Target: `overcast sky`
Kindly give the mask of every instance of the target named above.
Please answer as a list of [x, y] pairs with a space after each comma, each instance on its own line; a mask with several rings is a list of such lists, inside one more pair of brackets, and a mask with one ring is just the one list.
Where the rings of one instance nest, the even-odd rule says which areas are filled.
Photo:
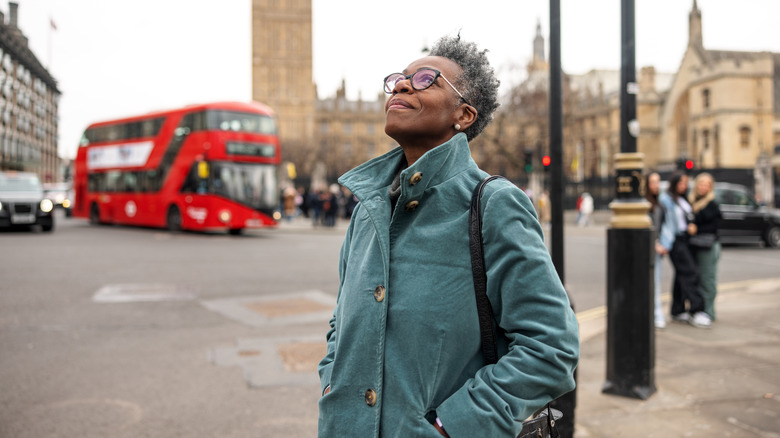
[[[19, 26], [28, 38], [31, 49], [57, 80], [61, 91], [59, 148], [61, 157], [73, 158], [82, 130], [92, 122], [215, 100], [251, 100], [251, 0], [19, 0]], [[440, 36], [457, 34], [489, 50], [489, 56], [502, 82], [502, 88], [522, 80], [531, 55], [537, 20], [541, 23], [543, 34], [549, 44], [549, 1], [539, 0], [430, 0], [418, 2], [380, 2], [361, 0], [313, 0], [314, 80], [321, 98], [331, 96], [345, 78], [349, 97], [371, 99], [381, 91], [381, 79], [389, 73], [402, 70]], [[562, 64], [566, 73], [583, 73], [595, 68], [620, 69], [620, 0], [561, 0]], [[703, 15], [703, 41], [707, 49], [780, 52], [780, 32], [776, 26], [780, 11], [779, 0], [697, 0]], [[636, 49], [637, 67], [652, 65], [660, 72], [676, 72], [685, 50], [688, 36], [688, 14], [694, 0], [636, 0]], [[0, 5], [8, 20], [8, 2]]]

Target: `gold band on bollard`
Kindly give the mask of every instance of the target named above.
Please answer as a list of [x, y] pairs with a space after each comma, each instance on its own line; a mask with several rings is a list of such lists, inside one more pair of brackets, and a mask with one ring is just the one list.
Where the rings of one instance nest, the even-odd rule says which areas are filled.
[[611, 202], [609, 206], [613, 213], [610, 223], [611, 228], [629, 228], [633, 229], [652, 228], [652, 222], [648, 213], [651, 206], [644, 198], [646, 188], [643, 173], [643, 163], [644, 155], [640, 153], [620, 153], [615, 156], [616, 184], [616, 200]]
[[637, 202], [625, 202], [613, 201], [608, 205], [612, 211], [613, 215], [610, 221], [610, 227], [615, 228], [644, 229], [643, 228], [652, 228], [652, 222], [648, 213], [651, 206], [651, 204], [645, 200], [641, 200]]

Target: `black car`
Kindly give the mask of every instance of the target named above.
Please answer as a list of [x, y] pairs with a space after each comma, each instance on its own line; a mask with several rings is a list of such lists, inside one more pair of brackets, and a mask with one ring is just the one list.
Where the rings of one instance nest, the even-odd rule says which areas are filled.
[[5, 227], [40, 225], [43, 231], [52, 231], [54, 227], [54, 219], [53, 215], [54, 203], [49, 199], [44, 197], [42, 186], [37, 176], [33, 173], [13, 171], [9, 172], [0, 172], [0, 228]]
[[763, 242], [770, 247], [780, 247], [780, 211], [760, 206], [757, 203], [745, 186], [727, 183], [715, 183], [714, 187], [716, 200], [720, 207], [723, 218], [720, 225], [719, 235], [722, 242], [727, 243]]

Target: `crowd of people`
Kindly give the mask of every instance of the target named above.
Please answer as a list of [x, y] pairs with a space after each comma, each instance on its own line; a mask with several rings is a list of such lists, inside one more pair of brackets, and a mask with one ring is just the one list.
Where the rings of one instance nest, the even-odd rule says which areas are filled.
[[722, 216], [714, 194], [714, 179], [709, 173], [702, 173], [697, 176], [690, 194], [688, 176], [682, 172], [674, 172], [669, 179], [669, 189], [664, 192], [660, 192], [660, 177], [658, 173], [649, 173], [646, 178], [646, 198], [651, 203], [650, 213], [656, 236], [655, 249], [656, 255], [654, 276], [655, 280], [655, 326], [663, 329], [666, 325], [666, 320], [660, 297], [662, 262], [663, 257], [668, 256], [674, 270], [671, 307], [670, 312], [672, 321], [689, 324], [699, 328], [709, 328], [716, 318], [715, 303], [717, 292], [717, 272], [721, 249], [718, 234], [719, 224]]
[[311, 221], [314, 227], [320, 226], [329, 227], [335, 226], [337, 219], [342, 218], [349, 220], [358, 201], [356, 197], [346, 188], [337, 184], [332, 184], [328, 187], [323, 186], [311, 191], [303, 187], [296, 188], [289, 186], [281, 191], [280, 202], [284, 219], [290, 221], [295, 218], [302, 217]]

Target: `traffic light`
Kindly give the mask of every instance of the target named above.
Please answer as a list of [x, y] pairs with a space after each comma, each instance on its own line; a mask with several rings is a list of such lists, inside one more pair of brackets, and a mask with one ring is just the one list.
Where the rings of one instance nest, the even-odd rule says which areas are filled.
[[682, 171], [689, 172], [695, 169], [695, 163], [693, 160], [686, 158], [681, 158], [683, 157], [676, 159], [676, 166], [677, 170]]
[[532, 173], [533, 169], [533, 151], [531, 150], [525, 150], [524, 153], [525, 172], [528, 174]]
[[542, 157], [542, 162], [544, 169], [545, 172], [549, 171], [551, 162], [551, 159], [549, 155], [546, 155]]

